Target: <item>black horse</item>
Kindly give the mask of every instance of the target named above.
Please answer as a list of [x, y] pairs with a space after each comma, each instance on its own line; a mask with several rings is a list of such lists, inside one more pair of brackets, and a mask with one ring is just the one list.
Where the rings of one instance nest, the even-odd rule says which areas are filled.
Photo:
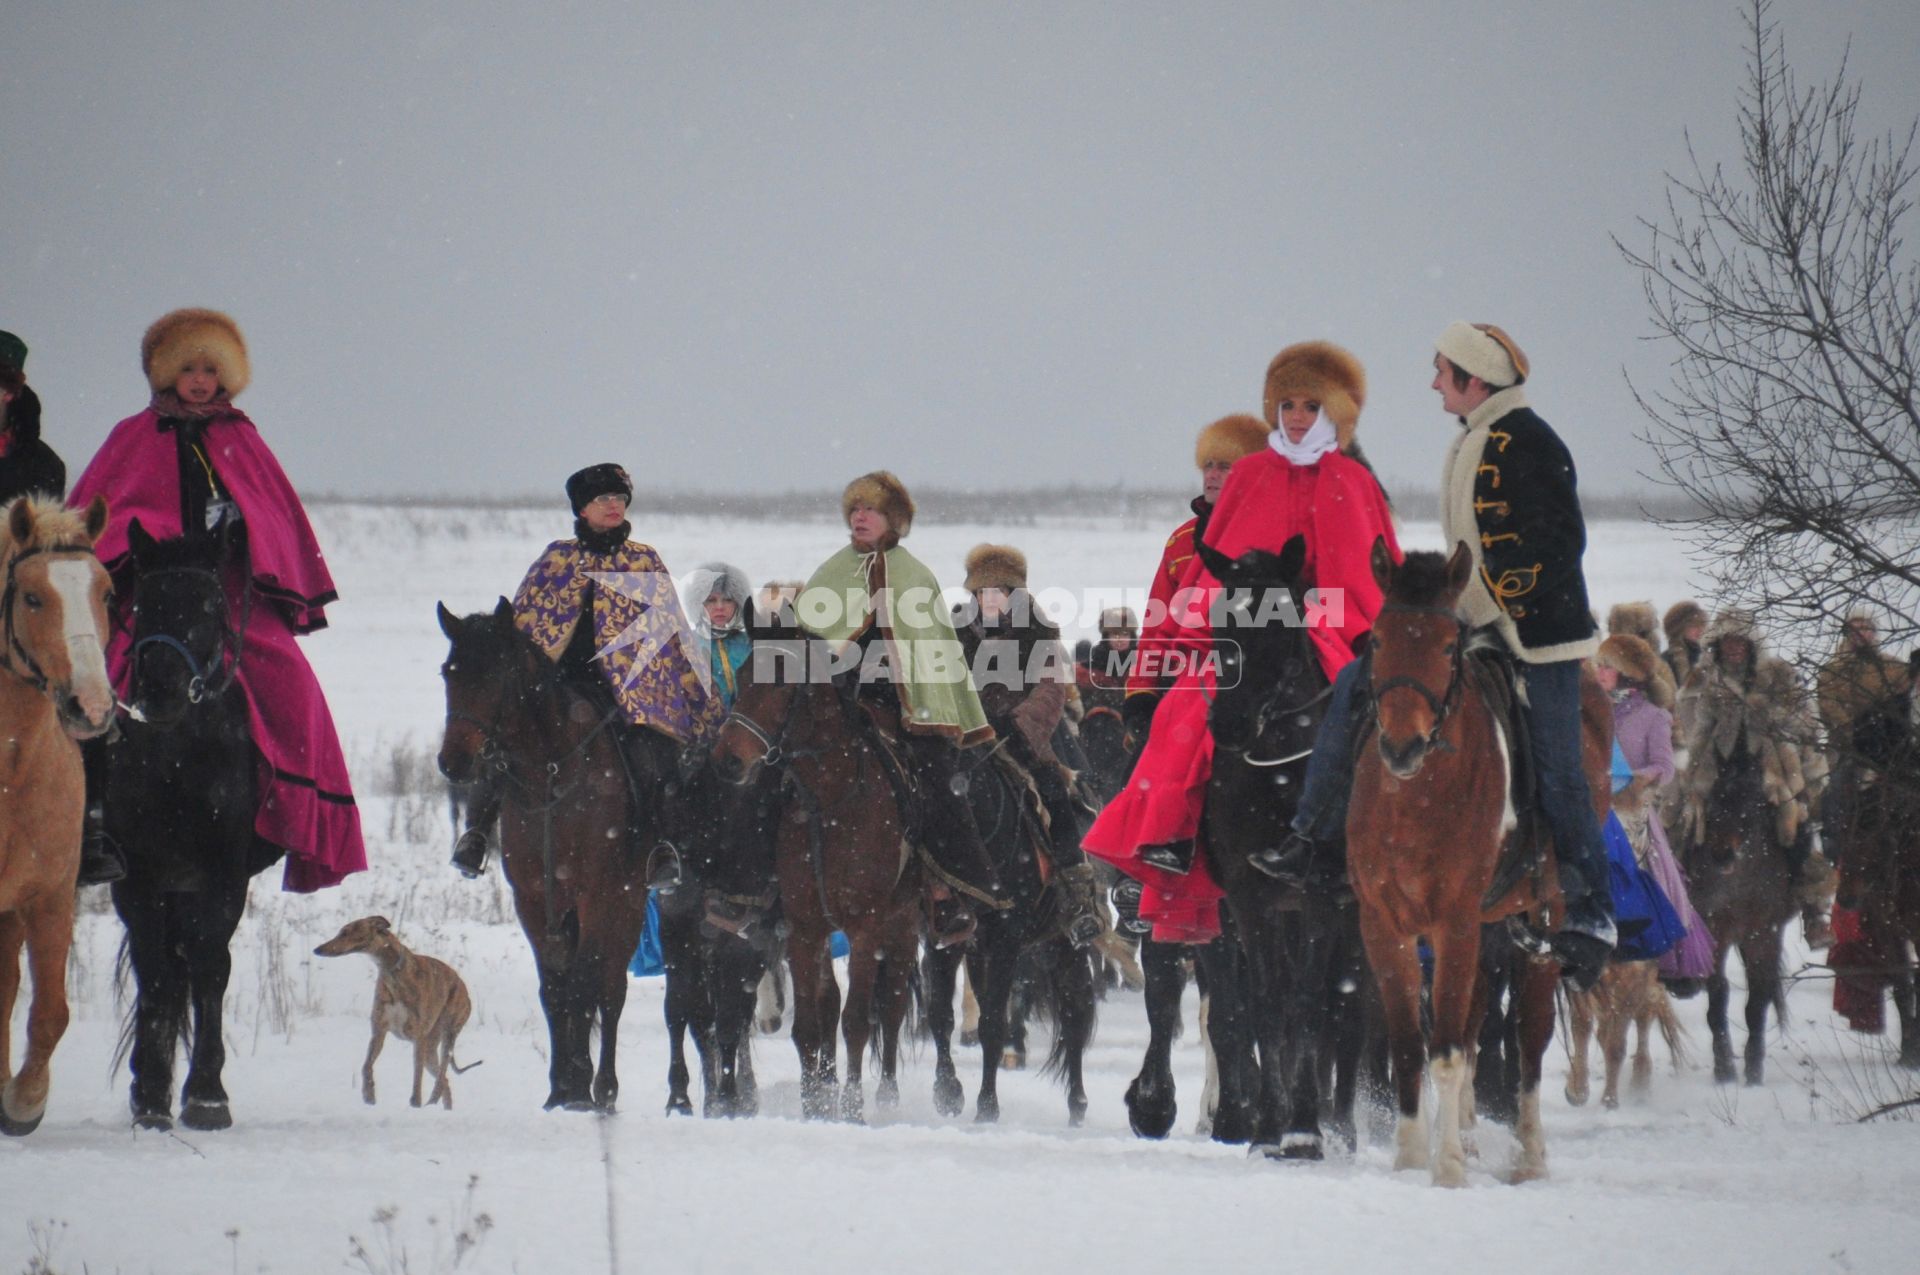
[[[1370, 982], [1354, 910], [1321, 889], [1298, 894], [1253, 869], [1247, 856], [1286, 837], [1331, 687], [1303, 624], [1267, 618], [1305, 615], [1305, 539], [1295, 535], [1278, 554], [1253, 549], [1233, 560], [1202, 544], [1197, 551], [1234, 603], [1216, 622], [1214, 651], [1223, 664], [1210, 715], [1216, 755], [1206, 801], [1204, 841], [1215, 878], [1225, 892], [1226, 930], [1237, 941], [1229, 962], [1218, 951], [1206, 957], [1212, 993], [1208, 1027], [1220, 1074], [1220, 1099], [1213, 1137], [1226, 1142], [1245, 1137], [1275, 1159], [1321, 1159], [1323, 1107], [1335, 1131], [1350, 1149], [1357, 1141], [1353, 1117], [1364, 1037], [1366, 987]], [[1332, 1103], [1323, 1096], [1328, 1059], [1334, 1061]]]
[[259, 756], [251, 736], [248, 703], [238, 682], [251, 585], [244, 582], [244, 552], [224, 539], [154, 541], [136, 519], [129, 528], [134, 617], [131, 685], [124, 696], [132, 711], [119, 740], [105, 750], [105, 827], [125, 852], [129, 874], [111, 887], [114, 905], [127, 930], [124, 954], [137, 988], [124, 1046], [130, 1045], [131, 1107], [136, 1127], [167, 1130], [173, 1123], [171, 1091], [177, 1042], [187, 1042], [190, 1068], [181, 1095], [181, 1122], [197, 1131], [227, 1128], [233, 1122], [223, 1081], [223, 1001], [231, 969], [229, 943], [243, 913], [251, 877], [282, 858], [283, 851], [254, 836]]
[[[1024, 953], [1032, 964], [1039, 1005], [1055, 1023], [1054, 1039], [1044, 1071], [1065, 1078], [1071, 1125], [1081, 1124], [1088, 1106], [1082, 1076], [1083, 1056], [1095, 1029], [1096, 1003], [1091, 964], [1060, 932], [1055, 893], [1039, 872], [1040, 840], [1049, 834], [1038, 822], [1027, 779], [993, 750], [978, 749], [967, 760], [968, 790], [981, 835], [1014, 906], [982, 914], [966, 963], [978, 1001], [982, 1075], [976, 1102], [976, 1119], [984, 1124], [998, 1119], [997, 1078], [1009, 1032], [1009, 1005]], [[923, 961], [929, 997], [928, 1022], [936, 1047], [935, 1107], [944, 1115], [959, 1115], [965, 1100], [952, 1059], [953, 1003], [961, 950], [929, 948]]]

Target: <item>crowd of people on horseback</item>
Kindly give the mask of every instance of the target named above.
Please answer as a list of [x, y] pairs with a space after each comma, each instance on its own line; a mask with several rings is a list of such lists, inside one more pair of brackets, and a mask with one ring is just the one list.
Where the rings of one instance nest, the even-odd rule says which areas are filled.
[[[1802, 910], [1809, 947], [1832, 945], [1833, 849], [1895, 818], [1877, 783], [1908, 755], [1909, 667], [1880, 653], [1871, 616], [1853, 614], [1811, 694], [1746, 613], [1676, 603], [1657, 633], [1651, 602], [1614, 606], [1601, 633], [1582, 570], [1587, 541], [1572, 454], [1530, 402], [1530, 361], [1497, 325], [1452, 323], [1434, 341], [1432, 389], [1457, 428], [1441, 468], [1443, 554], [1403, 552], [1395, 508], [1356, 440], [1368, 385], [1360, 360], [1325, 340], [1287, 346], [1267, 367], [1261, 415], [1227, 415], [1199, 431], [1192, 516], [1169, 535], [1142, 608], [1101, 611], [1097, 639], [1071, 654], [1034, 595], [1019, 547], [981, 543], [963, 561], [965, 601], [950, 608], [935, 570], [905, 547], [917, 510], [905, 483], [884, 469], [857, 476], [841, 495], [847, 542], [802, 581], [752, 582], [725, 561], [701, 565], [684, 591], [628, 519], [634, 484], [619, 463], [594, 464], [565, 479], [573, 535], [551, 542], [491, 613], [439, 615], [449, 643], [443, 771], [467, 794], [453, 865], [475, 878], [499, 851], [537, 961], [553, 1039], [551, 1105], [611, 1107], [614, 1038], [629, 962], [647, 941], [698, 995], [668, 998], [733, 1096], [743, 988], [783, 956], [791, 965], [810, 1112], [835, 1110], [834, 1018], [842, 1018], [855, 1115], [862, 1047], [880, 1025], [885, 1100], [911, 971], [923, 947], [938, 990], [963, 961], [1002, 1033], [1017, 969], [1039, 962], [1078, 1050], [1092, 1030], [1087, 950], [1121, 933], [1162, 949], [1212, 952], [1214, 988], [1238, 987], [1216, 1034], [1244, 1051], [1222, 1061], [1244, 1137], [1317, 1156], [1319, 1092], [1298, 1037], [1326, 1032], [1328, 989], [1371, 969], [1399, 1096], [1403, 1163], [1427, 1163], [1416, 1093], [1424, 1060], [1453, 1092], [1484, 993], [1485, 944], [1517, 954], [1513, 997], [1534, 1051], [1522, 1095], [1536, 1087], [1555, 977], [1589, 989], [1614, 960], [1651, 959], [1676, 995], [1713, 985], [1730, 944], [1755, 964], [1780, 905]], [[170, 1123], [174, 1039], [194, 1041], [182, 1117], [201, 1128], [230, 1120], [218, 1075], [225, 952], [253, 873], [283, 860], [286, 889], [318, 890], [368, 866], [355, 802], [325, 698], [295, 639], [322, 627], [336, 592], [300, 501], [253, 422], [233, 404], [250, 379], [245, 339], [225, 314], [182, 309], [157, 320], [140, 345], [151, 401], [116, 427], [69, 494], [24, 377], [25, 343], [0, 332], [0, 495], [10, 507], [7, 675], [51, 696], [75, 742], [74, 882], [112, 884], [139, 984], [132, 1059], [136, 1121]], [[16, 615], [46, 591], [17, 591], [37, 512], [53, 515], [64, 498], [88, 513], [63, 544], [103, 568], [96, 645], [119, 717], [111, 729], [83, 675], [49, 679], [16, 633]], [[844, 1016], [830, 958], [835, 935], [854, 953]], [[1855, 908], [1840, 937], [1885, 956], [1888, 934], [1867, 934]], [[1778, 875], [1777, 889], [1738, 870], [1742, 845]], [[1545, 1171], [1535, 1115], [1521, 1171]], [[1436, 1178], [1457, 1172], [1443, 1129]], [[941, 1095], [957, 1095], [943, 1036]]]

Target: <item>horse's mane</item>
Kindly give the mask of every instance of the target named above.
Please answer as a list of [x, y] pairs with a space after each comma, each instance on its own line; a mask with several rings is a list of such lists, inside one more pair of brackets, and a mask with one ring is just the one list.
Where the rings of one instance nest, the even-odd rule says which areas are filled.
[[1386, 601], [1411, 606], [1438, 606], [1449, 601], [1445, 596], [1449, 589], [1448, 556], [1430, 551], [1413, 551], [1406, 554], [1404, 560], [1394, 572]]
[[547, 658], [530, 637], [509, 621], [505, 621], [493, 611], [481, 611], [464, 617], [460, 623], [460, 645], [478, 656], [478, 664], [487, 667], [504, 668], [509, 662], [531, 655], [530, 666], [536, 670], [536, 678], [529, 690], [546, 693], [564, 684], [558, 664]]
[[17, 552], [33, 549], [47, 550], [92, 547], [86, 532], [86, 511], [66, 508], [59, 500], [39, 495], [24, 497], [33, 515], [33, 534], [26, 544], [16, 544], [12, 536], [11, 503], [4, 510], [9, 516], [0, 519], [0, 557], [10, 557]]

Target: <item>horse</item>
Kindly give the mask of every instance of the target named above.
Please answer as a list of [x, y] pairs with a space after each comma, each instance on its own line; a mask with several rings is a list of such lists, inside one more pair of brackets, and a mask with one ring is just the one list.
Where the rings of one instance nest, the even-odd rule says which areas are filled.
[[[1839, 904], [1859, 911], [1862, 933], [1861, 950], [1876, 964], [1859, 977], [1871, 988], [1890, 985], [1902, 1031], [1897, 1063], [1907, 1069], [1920, 1069], [1920, 994], [1916, 993], [1915, 948], [1920, 945], [1920, 838], [1913, 832], [1920, 819], [1920, 696], [1911, 696], [1879, 710], [1880, 747], [1874, 750], [1872, 778], [1863, 777], [1840, 864]], [[1837, 951], [1830, 959], [1845, 979], [1850, 973]]]
[[137, 988], [124, 1040], [131, 1070], [130, 1105], [136, 1128], [166, 1130], [174, 1124], [171, 1092], [177, 1041], [188, 1046], [188, 1073], [181, 1092], [181, 1123], [200, 1131], [230, 1128], [233, 1116], [222, 1080], [224, 998], [231, 971], [230, 942], [243, 914], [251, 878], [281, 860], [284, 850], [254, 835], [259, 788], [249, 706], [239, 678], [254, 601], [253, 584], [244, 574], [244, 553], [229, 535], [153, 540], [136, 518], [129, 528], [127, 563], [133, 579], [129, 711], [119, 740], [105, 750], [104, 828], [126, 853], [128, 875], [111, 886], [113, 904], [126, 930], [124, 956]]
[[1729, 756], [1722, 760], [1713, 787], [1702, 804], [1700, 824], [1682, 841], [1681, 864], [1695, 908], [1714, 938], [1713, 971], [1708, 979], [1708, 1019], [1716, 1083], [1732, 1083], [1737, 1077], [1728, 1019], [1731, 991], [1725, 968], [1728, 952], [1738, 949], [1748, 982], [1744, 1076], [1746, 1084], [1757, 1086], [1764, 1081], [1767, 1014], [1784, 994], [1780, 965], [1784, 928], [1798, 910], [1788, 864], [1776, 840], [1776, 814], [1768, 799], [1762, 765], [1744, 736]]
[[[1139, 959], [1144, 978], [1144, 999], [1150, 1036], [1141, 1067], [1123, 1092], [1130, 1128], [1136, 1136], [1154, 1141], [1168, 1137], [1178, 1113], [1177, 1088], [1171, 1065], [1171, 1047], [1183, 1032], [1182, 1005], [1189, 978], [1189, 966], [1200, 991], [1200, 1028], [1207, 1039], [1210, 998], [1208, 968], [1231, 959], [1229, 940], [1222, 935], [1201, 946], [1158, 941], [1149, 937], [1141, 939]], [[1216, 1100], [1213, 1053], [1209, 1047], [1209, 1099], [1204, 1099], [1200, 1127], [1204, 1133], [1215, 1133]], [[1243, 1135], [1224, 1141], [1246, 1141]]]
[[[506, 793], [500, 821], [501, 864], [538, 969], [540, 999], [549, 1030], [549, 1091], [544, 1108], [612, 1113], [618, 1100], [617, 1035], [628, 987], [627, 966], [638, 944], [645, 916], [645, 859], [631, 843], [633, 793], [617, 735], [619, 709], [587, 695], [515, 625], [512, 606], [503, 596], [494, 610], [460, 618], [439, 604], [437, 618], [451, 648], [442, 669], [447, 712], [438, 767], [454, 784], [472, 783], [484, 766], [492, 770]], [[597, 1067], [591, 1055], [591, 1037], [597, 1026], [600, 1046]]]
[[[1032, 984], [1056, 1026], [1045, 1071], [1062, 1076], [1068, 1089], [1069, 1125], [1079, 1127], [1088, 1108], [1082, 1073], [1083, 1056], [1094, 1030], [1096, 1013], [1092, 965], [1059, 931], [1055, 894], [1039, 869], [1046, 852], [1041, 842], [1048, 834], [1030, 779], [997, 749], [980, 748], [965, 760], [969, 796], [982, 839], [1013, 905], [983, 915], [965, 964], [979, 1003], [978, 1035], [983, 1070], [976, 1100], [976, 1123], [992, 1123], [999, 1118], [997, 1079], [1013, 1029], [1010, 1004], [1024, 958], [1034, 966]], [[954, 989], [962, 955], [957, 948], [929, 948], [923, 961], [929, 998], [928, 1021], [936, 1049], [934, 1104], [941, 1115], [958, 1116], [965, 1098], [951, 1055]], [[1021, 1023], [1021, 1053], [1024, 1057], [1024, 1027]]]
[[[1358, 1144], [1352, 1111], [1358, 1090], [1367, 977], [1355, 913], [1321, 891], [1292, 891], [1251, 867], [1250, 853], [1285, 838], [1331, 689], [1306, 628], [1296, 623], [1247, 623], [1271, 611], [1304, 615], [1306, 541], [1296, 534], [1276, 553], [1255, 549], [1233, 560], [1202, 543], [1197, 552], [1233, 603], [1216, 621], [1213, 649], [1223, 662], [1208, 720], [1216, 746], [1205, 806], [1205, 849], [1240, 948], [1233, 963], [1208, 966], [1214, 991], [1208, 1025], [1219, 1062], [1221, 1090], [1215, 1137], [1241, 1134], [1271, 1159], [1323, 1159], [1322, 1114], [1328, 1108], [1334, 1130], [1350, 1150]], [[1323, 1096], [1322, 1083], [1327, 1061], [1333, 1061], [1334, 1093]]]
[[[806, 642], [791, 626], [773, 625], [758, 629], [736, 700], [714, 747], [712, 762], [720, 778], [742, 790], [760, 782], [777, 784], [782, 803], [774, 837], [778, 891], [789, 930], [787, 955], [793, 983], [792, 1037], [801, 1065], [804, 1116], [864, 1121], [863, 1056], [878, 1024], [881, 1075], [875, 1101], [884, 1110], [898, 1106], [898, 1037], [909, 1010], [920, 930], [922, 871], [907, 838], [908, 824], [898, 774], [882, 754], [876, 725], [855, 718], [865, 710], [844, 700], [833, 683], [807, 678]], [[844, 931], [850, 950], [844, 1006], [834, 971], [830, 943], [834, 930]], [[847, 1084], [837, 1082], [835, 1017], [847, 1047]], [[745, 802], [734, 804], [735, 819], [758, 819]]]
[[[0, 812], [0, 1133], [18, 1137], [32, 1133], [44, 1118], [51, 1082], [50, 1061], [68, 1023], [65, 974], [72, 939], [84, 806], [83, 768], [76, 740], [96, 738], [111, 727], [114, 701], [103, 654], [110, 582], [92, 547], [107, 525], [107, 502], [97, 496], [84, 513], [64, 511], [51, 501], [22, 498], [12, 504], [0, 529], [0, 559], [5, 565], [4, 593], [0, 593], [0, 739], [0, 789], [9, 794]], [[21, 979], [20, 954], [24, 946], [33, 983], [24, 1054], [17, 1074], [12, 1068], [11, 1023]]]
[[[1471, 1079], [1478, 1025], [1485, 1008], [1486, 980], [1481, 955], [1482, 924], [1559, 910], [1560, 897], [1551, 856], [1498, 900], [1485, 900], [1504, 848], [1515, 829], [1506, 739], [1455, 606], [1475, 567], [1464, 542], [1449, 556], [1415, 551], [1396, 569], [1382, 542], [1376, 542], [1371, 565], [1386, 597], [1373, 627], [1371, 744], [1359, 746], [1348, 820], [1349, 867], [1363, 939], [1384, 1006], [1398, 1110], [1395, 1170], [1429, 1167], [1436, 1185], [1459, 1186], [1465, 1183], [1463, 1128], [1473, 1120]], [[1539, 1093], [1542, 1059], [1553, 1034], [1556, 969], [1540, 954], [1518, 974], [1515, 990], [1521, 1065], [1514, 1181], [1545, 1177], [1547, 1170]], [[1598, 821], [1604, 818], [1611, 737], [1611, 707], [1596, 681], [1582, 676], [1583, 761]], [[1421, 1028], [1422, 967], [1416, 943], [1424, 937], [1432, 950], [1431, 1035], [1424, 1040]], [[1433, 1071], [1439, 1144], [1434, 1151], [1420, 1101], [1425, 1072]]]

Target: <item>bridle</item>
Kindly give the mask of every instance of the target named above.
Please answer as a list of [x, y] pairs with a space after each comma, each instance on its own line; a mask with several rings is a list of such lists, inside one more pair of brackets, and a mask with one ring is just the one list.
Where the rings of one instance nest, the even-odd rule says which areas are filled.
[[251, 580], [243, 582], [241, 618], [238, 629], [228, 624], [225, 581], [218, 569], [196, 566], [158, 567], [142, 573], [135, 587], [134, 613], [138, 615], [140, 591], [152, 581], [168, 576], [190, 576], [210, 582], [213, 596], [220, 598], [220, 644], [212, 664], [206, 666], [180, 638], [168, 633], [151, 633], [134, 640], [127, 665], [132, 684], [128, 690], [137, 692], [138, 670], [143, 652], [152, 646], [171, 651], [182, 659], [190, 674], [187, 690], [187, 707], [166, 720], [156, 719], [129, 708], [129, 713], [141, 721], [160, 726], [174, 725], [196, 706], [223, 696], [238, 681], [246, 632], [250, 622], [254, 594]]
[[1452, 746], [1440, 737], [1446, 723], [1461, 699], [1464, 668], [1466, 625], [1452, 608], [1388, 603], [1379, 610], [1378, 617], [1394, 614], [1428, 615], [1445, 618], [1455, 626], [1456, 632], [1450, 662], [1449, 679], [1443, 693], [1437, 693], [1418, 678], [1403, 674], [1389, 678], [1384, 682], [1374, 681], [1371, 686], [1374, 705], [1374, 727], [1384, 737], [1385, 732], [1379, 716], [1381, 701], [1387, 693], [1397, 689], [1411, 689], [1424, 699], [1434, 715], [1433, 726], [1418, 740], [1428, 749], [1450, 750]]
[[[30, 546], [8, 561], [4, 589], [0, 591], [0, 624], [4, 629], [5, 645], [4, 656], [6, 669], [20, 677], [39, 692], [44, 693], [50, 688], [50, 679], [18, 637], [15, 624], [15, 608], [18, 592], [17, 571], [20, 563], [36, 556], [58, 556], [98, 558], [91, 547], [78, 545]], [[24, 671], [16, 660], [24, 664]]]
[[[447, 725], [462, 721], [475, 727], [482, 739], [477, 758], [479, 764], [492, 770], [520, 794], [515, 804], [539, 812], [548, 811], [572, 793], [573, 785], [559, 785], [558, 778], [564, 766], [586, 753], [593, 743], [623, 712], [617, 700], [567, 752], [547, 760], [541, 767], [543, 779], [537, 785], [515, 772], [511, 758], [499, 741], [500, 730], [510, 705], [522, 699], [525, 682], [524, 670], [517, 656], [510, 652], [511, 669], [507, 684], [499, 696], [490, 720], [462, 710], [449, 709], [446, 715]], [[440, 674], [445, 678], [449, 667], [443, 663]], [[538, 803], [528, 799], [537, 793], [541, 796]]]
[[723, 778], [730, 786], [743, 788], [751, 785], [757, 768], [779, 769], [786, 762], [804, 754], [790, 752], [786, 747], [785, 741], [796, 720], [807, 709], [804, 685], [793, 688], [794, 702], [777, 731], [770, 731], [737, 706], [731, 710], [722, 727], [722, 731], [736, 725], [761, 745], [761, 752], [745, 764], [737, 775]]
[[[1291, 689], [1292, 683], [1288, 677], [1275, 681], [1257, 702], [1252, 711], [1251, 740], [1257, 741], [1264, 737], [1269, 728], [1286, 717], [1304, 713], [1330, 698], [1333, 688], [1331, 682], [1305, 700], [1283, 706], [1281, 699], [1283, 692]], [[1289, 754], [1270, 758], [1258, 758], [1247, 755], [1253, 745], [1235, 745], [1222, 742], [1215, 736], [1216, 751], [1237, 755], [1240, 764], [1257, 768], [1273, 768], [1303, 761], [1311, 756], [1314, 750], [1312, 745]], [[1308, 661], [1313, 658], [1310, 651], [1293, 661], [1298, 667], [1295, 671], [1309, 667]], [[1209, 712], [1219, 701], [1216, 693], [1210, 697]]]

